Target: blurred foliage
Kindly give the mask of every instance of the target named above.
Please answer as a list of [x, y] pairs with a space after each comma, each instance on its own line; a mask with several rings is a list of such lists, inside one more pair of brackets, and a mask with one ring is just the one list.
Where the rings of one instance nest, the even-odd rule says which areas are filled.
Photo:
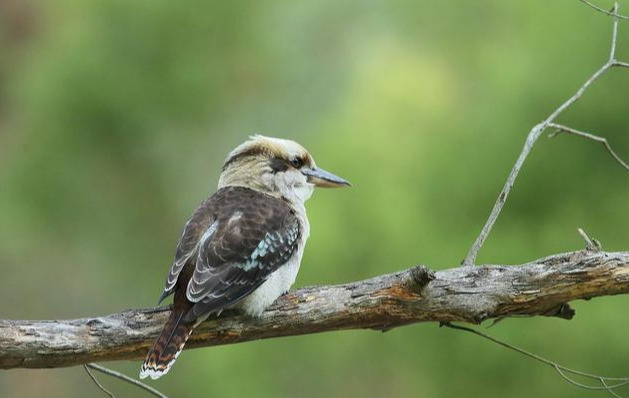
[[[482, 226], [529, 130], [567, 98], [607, 59], [612, 20], [576, 1], [338, 1], [255, 2], [110, 0], [103, 2], [72, 0], [42, 1], [2, 0], [0, 10], [0, 317], [54, 319], [113, 313], [122, 309], [155, 305], [181, 228], [192, 209], [214, 190], [224, 155], [253, 132], [295, 139], [311, 150], [318, 164], [354, 182], [353, 190], [318, 191], [308, 204], [312, 233], [296, 286], [357, 280], [423, 263], [437, 270], [459, 264]], [[426, 323], [386, 332], [354, 331], [288, 338], [185, 352], [169, 375], [153, 384], [171, 397], [252, 396], [258, 397], [381, 396], [589, 397], [603, 395], [570, 387], [547, 368], [474, 337]], [[609, 250], [629, 250], [629, 176], [599, 145], [573, 137], [541, 138], [524, 168], [504, 211], [478, 262], [517, 263], [584, 246], [576, 227], [583, 227]], [[627, 296], [575, 303], [579, 315], [571, 322], [554, 319], [508, 319], [490, 330], [492, 334], [575, 368], [608, 375], [628, 375]], [[575, 128], [606, 136], [624, 158], [629, 158], [628, 70], [613, 70], [558, 120]], [[80, 367], [38, 371], [19, 370], [0, 372], [0, 397], [102, 396]], [[620, 25], [619, 58], [629, 61], [629, 23]], [[137, 396], [137, 390], [101, 376], [102, 382], [122, 396]], [[109, 364], [130, 375], [138, 374], [139, 361]], [[629, 13], [629, 1], [620, 4]]]

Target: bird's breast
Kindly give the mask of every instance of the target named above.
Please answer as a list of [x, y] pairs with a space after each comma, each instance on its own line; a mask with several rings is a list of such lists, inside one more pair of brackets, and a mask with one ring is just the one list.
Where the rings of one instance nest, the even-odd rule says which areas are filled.
[[303, 248], [302, 246], [284, 265], [279, 267], [276, 271], [270, 274], [265, 282], [264, 282], [241, 302], [240, 306], [248, 315], [255, 316], [259, 316], [280, 296], [288, 291], [295, 281], [299, 270]]
[[309, 233], [309, 224], [304, 211], [303, 216], [297, 214], [301, 226], [300, 239], [297, 249], [288, 261], [268, 276], [266, 281], [263, 283], [240, 303], [240, 307], [249, 315], [258, 317], [280, 296], [290, 290], [296, 279]]

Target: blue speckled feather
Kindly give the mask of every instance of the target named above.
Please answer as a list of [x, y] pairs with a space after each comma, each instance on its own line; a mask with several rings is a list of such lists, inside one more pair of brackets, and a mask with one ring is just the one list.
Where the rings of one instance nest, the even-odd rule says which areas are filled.
[[[180, 240], [176, 256], [167, 280], [166, 288], [177, 283], [178, 278], [189, 279], [179, 282], [187, 286], [186, 297], [193, 304], [184, 319], [187, 323], [213, 312], [218, 312], [238, 302], [262, 284], [270, 274], [287, 262], [296, 250], [300, 234], [300, 226], [296, 216], [283, 200], [244, 187], [229, 187], [218, 191], [197, 209], [188, 223]], [[194, 267], [193, 272], [182, 272], [182, 261], [185, 266]]]

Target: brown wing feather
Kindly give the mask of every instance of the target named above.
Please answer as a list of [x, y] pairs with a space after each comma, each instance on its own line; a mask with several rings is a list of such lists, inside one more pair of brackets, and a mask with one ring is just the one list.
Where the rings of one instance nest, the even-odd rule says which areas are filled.
[[300, 232], [299, 222], [288, 205], [282, 200], [245, 188], [232, 188], [222, 205], [217, 203], [216, 217], [217, 229], [210, 239], [203, 241], [198, 249], [194, 273], [188, 285], [187, 298], [196, 304], [186, 318], [190, 320], [203, 316], [208, 313], [219, 311], [235, 303], [245, 297], [266, 280], [269, 275], [285, 263], [295, 253]]
[[196, 252], [200, 240], [204, 233], [206, 233], [211, 225], [215, 199], [214, 201], [214, 195], [200, 204], [194, 212], [186, 224], [177, 245], [175, 256], [168, 275], [166, 281], [164, 290], [159, 300], [158, 304], [171, 294], [177, 282], [179, 276], [185, 265]]
[[[186, 225], [178, 244], [175, 258], [168, 275], [162, 299], [166, 297], [174, 291], [176, 286], [187, 286], [187, 300], [200, 304], [187, 316], [188, 320], [202, 316], [208, 312], [219, 311], [243, 298], [261, 284], [267, 276], [287, 261], [296, 249], [300, 230], [299, 222], [286, 202], [280, 199], [243, 187], [227, 187], [218, 191], [198, 207]], [[187, 266], [193, 267], [195, 271], [184, 277], [182, 271]]]

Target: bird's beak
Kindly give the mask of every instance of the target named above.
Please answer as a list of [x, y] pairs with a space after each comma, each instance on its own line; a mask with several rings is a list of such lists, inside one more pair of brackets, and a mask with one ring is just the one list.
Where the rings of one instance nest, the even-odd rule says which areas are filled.
[[339, 177], [320, 168], [316, 167], [314, 168], [306, 169], [302, 169], [301, 172], [307, 177], [307, 181], [313, 184], [318, 187], [334, 188], [348, 186], [352, 186], [349, 182]]

